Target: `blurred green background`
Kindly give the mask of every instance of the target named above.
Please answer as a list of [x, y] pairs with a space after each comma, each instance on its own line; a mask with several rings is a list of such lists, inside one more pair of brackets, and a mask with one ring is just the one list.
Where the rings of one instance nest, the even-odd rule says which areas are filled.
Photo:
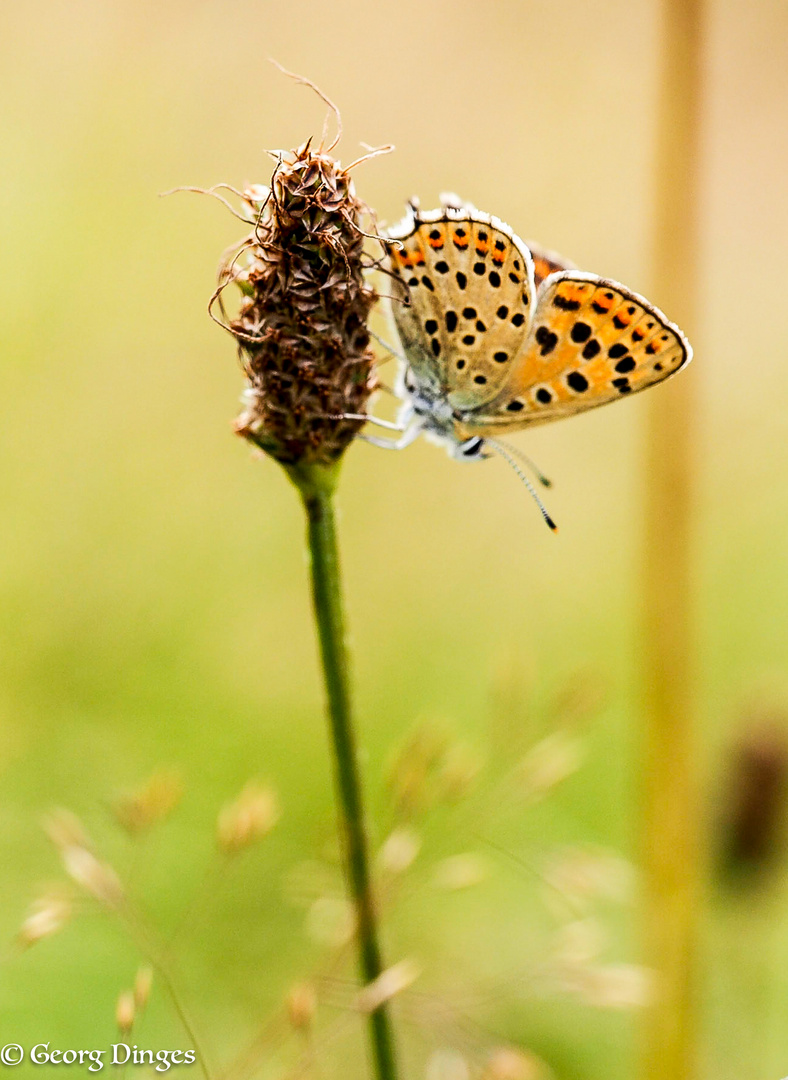
[[[154, 923], [171, 927], [204, 876], [218, 808], [255, 775], [277, 788], [284, 816], [266, 844], [211, 881], [180, 942], [182, 984], [214, 1060], [228, 1061], [320, 953], [304, 932], [304, 910], [281, 899], [292, 867], [326, 853], [333, 831], [333, 796], [306, 580], [302, 512], [283, 474], [230, 434], [242, 382], [231, 341], [204, 313], [219, 256], [244, 230], [220, 205], [194, 195], [156, 196], [179, 184], [266, 182], [272, 169], [264, 148], [295, 146], [322, 127], [323, 105], [266, 63], [268, 55], [315, 80], [343, 110], [342, 160], [358, 157], [360, 140], [398, 150], [357, 170], [358, 193], [391, 223], [414, 192], [427, 208], [452, 189], [530, 237], [661, 302], [648, 276], [658, 39], [657, 2], [520, 0], [326, 4], [44, 0], [5, 7], [0, 33], [1, 369], [0, 574], [0, 934], [11, 942], [33, 896], [61, 873], [39, 820], [55, 804], [77, 811], [121, 870], [136, 857], [106, 809], [113, 798], [163, 766], [178, 766], [187, 787], [183, 804], [143, 853], [137, 887]], [[560, 844], [599, 844], [632, 856], [636, 849], [639, 735], [637, 646], [645, 397], [518, 438], [555, 482], [548, 504], [562, 531], [553, 537], [503, 463], [465, 469], [426, 442], [392, 456], [360, 444], [348, 453], [340, 493], [342, 542], [358, 701], [374, 834], [382, 839], [391, 819], [384, 779], [392, 753], [419, 720], [441, 719], [484, 758], [505, 767], [507, 744], [495, 741], [501, 671], [524, 746], [550, 728], [547, 703], [580, 670], [604, 687], [604, 701], [585, 733], [585, 765], [536, 810], [507, 816], [486, 834], [506, 850], [538, 861]], [[782, 313], [788, 239], [788, 7], [780, 0], [710, 0], [707, 11], [701, 307], [695, 343], [697, 491], [695, 546], [701, 773], [710, 829], [719, 814], [726, 750], [756, 708], [788, 713], [785, 420], [787, 381]], [[388, 956], [417, 955], [434, 995], [502, 977], [481, 1017], [492, 1045], [508, 1038], [539, 1052], [559, 1078], [618, 1080], [631, 1074], [635, 1014], [560, 997], [543, 1001], [512, 981], [520, 957], [550, 929], [532, 875], [493, 853], [494, 877], [479, 893], [438, 894], [425, 879], [387, 918]], [[713, 880], [704, 906], [704, 1076], [777, 1080], [788, 1072], [788, 905], [779, 868], [768, 883], [733, 894]], [[114, 1002], [138, 966], [139, 952], [109, 920], [91, 915], [3, 966], [0, 993], [1, 1041], [104, 1047], [115, 1041]], [[422, 1076], [424, 1054], [461, 1041], [450, 1029], [401, 1017], [413, 1076]], [[425, 828], [434, 857], [475, 846], [469, 818], [438, 813]], [[135, 1039], [145, 1046], [189, 1046], [160, 991]], [[321, 1076], [363, 1076], [361, 1037], [352, 1025], [321, 1063]], [[638, 960], [632, 913], [613, 918], [613, 959]], [[259, 1076], [280, 1076], [278, 1059], [264, 1056]], [[47, 1074], [24, 1063], [14, 1075]]]

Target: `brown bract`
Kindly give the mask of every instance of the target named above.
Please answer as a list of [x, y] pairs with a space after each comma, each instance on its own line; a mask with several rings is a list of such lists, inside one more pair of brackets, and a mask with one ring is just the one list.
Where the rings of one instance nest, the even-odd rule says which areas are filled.
[[373, 362], [366, 322], [377, 295], [364, 279], [364, 235], [360, 222], [369, 209], [358, 199], [347, 171], [327, 152], [311, 150], [309, 141], [301, 149], [280, 155], [269, 189], [250, 189], [244, 193], [249, 219], [254, 221], [253, 231], [241, 246], [246, 265], [238, 267], [239, 253], [221, 268], [220, 284], [236, 281], [245, 295], [241, 308], [228, 327], [238, 341], [239, 352], [248, 380], [244, 410], [235, 423], [236, 431], [286, 466], [333, 465], [364, 422], [339, 416], [363, 413], [374, 384]]

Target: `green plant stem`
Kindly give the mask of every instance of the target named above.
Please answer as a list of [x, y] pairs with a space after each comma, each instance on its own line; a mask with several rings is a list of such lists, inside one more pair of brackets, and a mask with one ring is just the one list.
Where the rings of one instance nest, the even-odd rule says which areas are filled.
[[[316, 468], [290, 473], [302, 496], [307, 516], [313, 600], [327, 697], [327, 710], [334, 760], [341, 823], [344, 839], [347, 877], [355, 906], [361, 975], [366, 984], [375, 980], [383, 969], [370, 876], [368, 850], [350, 697], [348, 659], [345, 641], [340, 572], [332, 495], [335, 476], [329, 471]], [[369, 1031], [377, 1080], [396, 1080], [397, 1075], [391, 1026], [386, 1006], [382, 1005], [369, 1014]]]

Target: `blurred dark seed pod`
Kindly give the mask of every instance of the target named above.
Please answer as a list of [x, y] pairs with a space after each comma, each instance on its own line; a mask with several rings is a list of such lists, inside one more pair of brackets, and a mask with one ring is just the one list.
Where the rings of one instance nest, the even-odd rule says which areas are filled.
[[785, 834], [785, 809], [788, 792], [788, 738], [784, 721], [775, 720], [759, 720], [747, 728], [733, 748], [722, 803], [721, 853], [725, 869], [732, 875], [762, 871], [774, 864], [784, 848]]
[[236, 258], [223, 265], [219, 283], [237, 282], [244, 296], [238, 315], [229, 322], [248, 380], [244, 410], [235, 423], [236, 431], [287, 467], [332, 466], [351, 442], [363, 422], [335, 417], [363, 413], [374, 386], [373, 359], [366, 323], [377, 294], [364, 280], [364, 237], [361, 222], [371, 212], [356, 195], [352, 180], [328, 152], [310, 149], [311, 140], [299, 149], [280, 155], [269, 189], [252, 188], [245, 192], [246, 209], [256, 227], [244, 243], [245, 265], [238, 267]]

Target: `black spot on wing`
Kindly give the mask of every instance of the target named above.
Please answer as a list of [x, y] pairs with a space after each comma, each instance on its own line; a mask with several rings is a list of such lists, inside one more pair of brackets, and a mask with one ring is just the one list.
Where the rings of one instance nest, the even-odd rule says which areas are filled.
[[600, 352], [601, 348], [599, 342], [595, 339], [591, 339], [587, 343], [582, 351], [582, 355], [585, 360], [592, 359]]
[[581, 306], [580, 301], [573, 299], [568, 299], [557, 293], [553, 299], [553, 305], [563, 310], [570, 311], [577, 311]]
[[535, 333], [535, 340], [541, 347], [540, 351], [542, 356], [546, 356], [553, 351], [558, 342], [558, 338], [556, 334], [552, 332], [545, 326], [540, 326]]
[[636, 362], [632, 356], [625, 356], [615, 364], [615, 370], [622, 374], [630, 372], [635, 368]]

